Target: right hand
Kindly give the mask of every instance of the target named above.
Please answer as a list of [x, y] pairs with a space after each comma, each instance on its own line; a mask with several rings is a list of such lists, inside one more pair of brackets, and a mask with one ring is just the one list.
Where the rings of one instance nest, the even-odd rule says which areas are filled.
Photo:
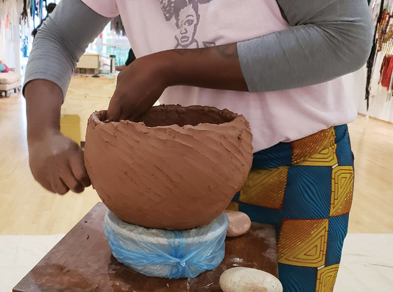
[[53, 193], [57, 193], [62, 195], [66, 193], [70, 190], [76, 193], [83, 192], [85, 188], [91, 185], [84, 163], [84, 158], [82, 149], [74, 141], [58, 132], [46, 135], [38, 141], [29, 144], [29, 162], [32, 174], [37, 181], [45, 188]]

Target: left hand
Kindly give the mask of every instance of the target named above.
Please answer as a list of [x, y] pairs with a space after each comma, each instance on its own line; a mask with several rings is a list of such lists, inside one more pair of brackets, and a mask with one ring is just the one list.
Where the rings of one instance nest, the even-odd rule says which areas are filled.
[[133, 120], [144, 113], [153, 106], [168, 85], [165, 69], [168, 62], [161, 56], [161, 52], [156, 54], [148, 55], [137, 59], [120, 72], [117, 79], [117, 86], [108, 108], [106, 119], [110, 121]]

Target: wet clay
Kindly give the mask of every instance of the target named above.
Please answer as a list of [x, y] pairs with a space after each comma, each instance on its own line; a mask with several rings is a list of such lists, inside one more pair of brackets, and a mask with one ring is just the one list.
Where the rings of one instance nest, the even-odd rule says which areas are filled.
[[238, 211], [225, 210], [225, 212], [228, 218], [229, 222], [226, 235], [228, 237], [234, 237], [239, 236], [244, 234], [250, 229], [251, 225], [251, 221], [248, 215], [242, 212]]
[[94, 112], [89, 119], [85, 147], [85, 164], [93, 186], [106, 206], [121, 219], [132, 224], [153, 228], [181, 230], [203, 226], [209, 223], [222, 213], [237, 191], [239, 191], [247, 176], [252, 164], [252, 137], [247, 120], [243, 116], [235, 114], [227, 110], [219, 110], [215, 108], [198, 106], [184, 107], [173, 105], [164, 105], [151, 108], [147, 113], [136, 121], [106, 122], [106, 111]]

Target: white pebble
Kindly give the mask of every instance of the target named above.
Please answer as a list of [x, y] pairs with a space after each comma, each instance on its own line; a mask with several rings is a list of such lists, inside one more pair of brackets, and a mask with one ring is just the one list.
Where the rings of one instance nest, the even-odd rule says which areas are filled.
[[219, 283], [221, 288], [224, 292], [282, 292], [283, 288], [281, 282], [273, 275], [257, 269], [241, 267], [235, 267], [227, 270], [221, 275]]

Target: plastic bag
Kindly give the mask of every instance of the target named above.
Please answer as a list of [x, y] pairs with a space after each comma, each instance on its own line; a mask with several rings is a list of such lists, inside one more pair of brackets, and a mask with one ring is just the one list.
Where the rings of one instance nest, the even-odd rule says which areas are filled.
[[108, 211], [104, 220], [104, 232], [107, 237], [113, 256], [120, 262], [138, 272], [147, 276], [159, 277], [176, 279], [181, 278], [193, 278], [205, 271], [214, 269], [220, 264], [224, 257], [225, 253], [225, 241], [228, 224], [228, 219], [224, 212], [208, 225], [198, 228], [181, 231], [174, 231], [159, 229], [150, 229], [124, 222], [110, 211]]

